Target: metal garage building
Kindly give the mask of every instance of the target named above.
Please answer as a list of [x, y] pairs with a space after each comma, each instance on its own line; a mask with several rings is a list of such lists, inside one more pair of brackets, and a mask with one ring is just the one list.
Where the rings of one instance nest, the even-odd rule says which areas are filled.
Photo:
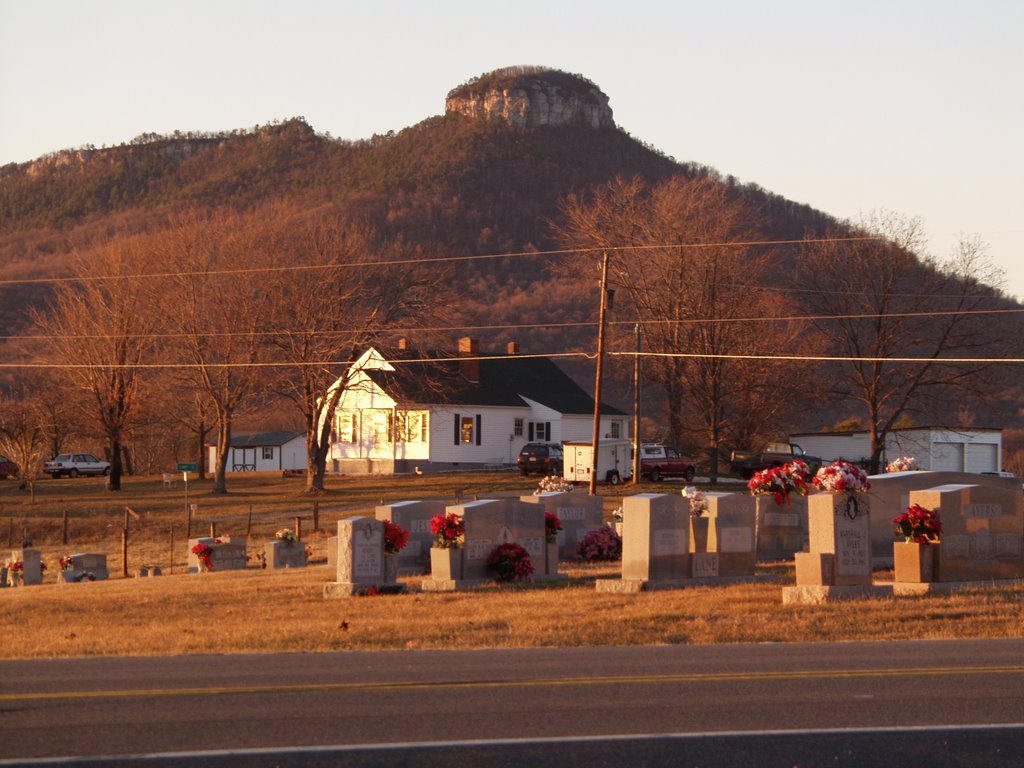
[[[917, 460], [920, 469], [924, 470], [978, 473], [999, 471], [1002, 467], [1002, 432], [998, 429], [963, 429], [920, 427], [920, 428], [892, 430], [887, 437], [882, 463], [887, 463], [898, 457], [911, 456]], [[791, 442], [799, 444], [806, 453], [828, 460], [843, 459], [856, 462], [868, 462], [870, 455], [870, 441], [867, 431], [850, 432], [803, 433], [790, 435]]]

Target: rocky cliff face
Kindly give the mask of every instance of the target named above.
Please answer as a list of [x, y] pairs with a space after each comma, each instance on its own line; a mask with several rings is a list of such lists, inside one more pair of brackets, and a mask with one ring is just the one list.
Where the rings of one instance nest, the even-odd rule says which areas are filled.
[[524, 127], [583, 125], [596, 129], [615, 126], [607, 96], [595, 85], [586, 79], [551, 70], [531, 70], [515, 69], [492, 73], [451, 91], [446, 100], [446, 113], [460, 113], [473, 118], [499, 119], [513, 126]]

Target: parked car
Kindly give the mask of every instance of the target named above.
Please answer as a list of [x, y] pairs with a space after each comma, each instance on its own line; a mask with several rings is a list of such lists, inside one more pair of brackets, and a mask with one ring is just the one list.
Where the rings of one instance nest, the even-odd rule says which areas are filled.
[[548, 475], [562, 475], [564, 457], [561, 445], [548, 443], [528, 443], [523, 447], [517, 459], [517, 464], [520, 472], [524, 477], [532, 472]]
[[18, 473], [18, 465], [14, 462], [1, 455], [0, 456], [0, 480], [10, 477], [17, 477]]
[[683, 456], [674, 448], [662, 445], [641, 445], [640, 450], [640, 475], [649, 477], [655, 483], [666, 477], [682, 477], [688, 482], [692, 482], [696, 471], [696, 463], [695, 459]]
[[76, 453], [78, 454], [61, 454], [44, 464], [44, 471], [56, 479], [63, 475], [74, 477], [81, 475], [108, 475], [110, 470], [110, 464], [90, 454]]

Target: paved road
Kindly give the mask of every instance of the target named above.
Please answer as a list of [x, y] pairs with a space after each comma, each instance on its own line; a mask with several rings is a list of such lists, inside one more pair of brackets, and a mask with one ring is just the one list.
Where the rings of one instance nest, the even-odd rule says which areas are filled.
[[1024, 640], [996, 640], [609, 648], [169, 657], [0, 662], [0, 765], [43, 764], [32, 759], [78, 757], [77, 765], [464, 765], [480, 761], [488, 766], [603, 765], [683, 766], [919, 765], [1024, 766]]

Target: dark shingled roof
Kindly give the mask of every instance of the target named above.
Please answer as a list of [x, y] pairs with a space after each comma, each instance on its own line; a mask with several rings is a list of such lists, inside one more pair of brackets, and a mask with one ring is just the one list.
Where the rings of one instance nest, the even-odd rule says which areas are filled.
[[[522, 407], [526, 405], [524, 397], [564, 414], [593, 414], [594, 400], [549, 358], [539, 357], [496, 356], [476, 361], [461, 361], [457, 358], [431, 362], [402, 362], [402, 359], [440, 358], [438, 354], [426, 354], [402, 350], [384, 356], [396, 367], [395, 371], [365, 370], [371, 380], [398, 402], [404, 404], [430, 404]], [[475, 363], [479, 366], [479, 382], [472, 382], [462, 373], [462, 365], [471, 366]], [[603, 403], [602, 414], [622, 415], [622, 411]]]
[[[248, 447], [281, 446], [294, 439], [304, 435], [304, 431], [274, 431], [244, 435], [232, 435], [230, 442], [230, 447]], [[209, 445], [217, 445], [216, 439], [207, 443]]]

